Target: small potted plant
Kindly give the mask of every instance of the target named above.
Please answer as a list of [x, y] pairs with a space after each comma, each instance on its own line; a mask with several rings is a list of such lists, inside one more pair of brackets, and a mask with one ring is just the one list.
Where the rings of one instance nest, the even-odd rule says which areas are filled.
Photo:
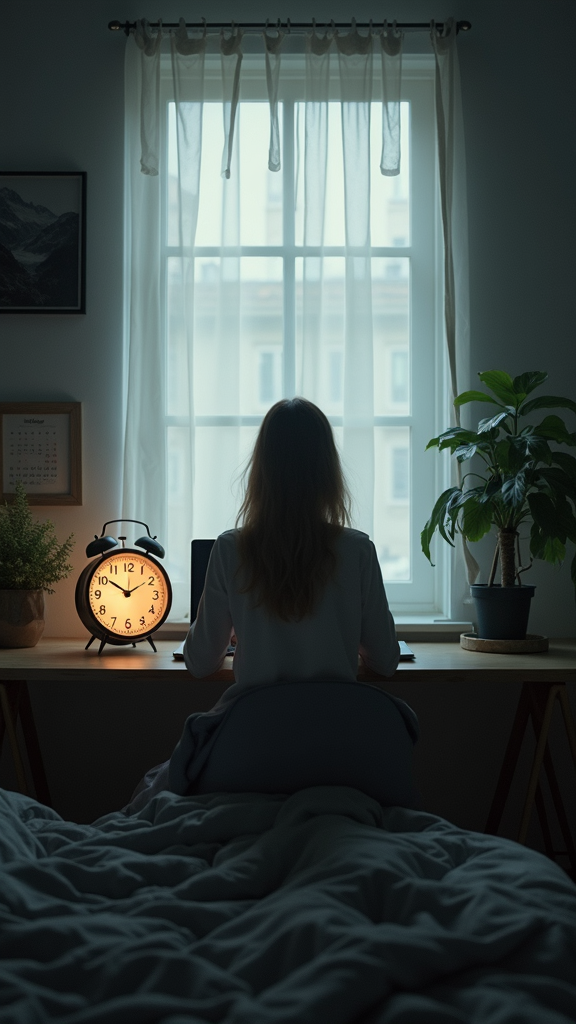
[[68, 562], [73, 543], [71, 534], [61, 545], [57, 539], [52, 521], [40, 522], [33, 520], [24, 488], [18, 481], [13, 502], [0, 507], [0, 648], [32, 647], [36, 645], [44, 630], [44, 592], [53, 593], [52, 585], [68, 576], [73, 568]]
[[[478, 637], [488, 639], [521, 639], [525, 638], [533, 586], [523, 585], [520, 577], [538, 558], [559, 566], [565, 558], [567, 541], [576, 542], [576, 458], [560, 447], [576, 448], [576, 432], [571, 433], [560, 415], [549, 414], [535, 423], [529, 416], [542, 410], [563, 408], [576, 414], [576, 403], [572, 399], [546, 395], [528, 397], [547, 380], [545, 372], [527, 372], [513, 378], [506, 372], [494, 370], [477, 375], [488, 391], [470, 390], [456, 396], [455, 407], [476, 401], [497, 407], [490, 416], [479, 421], [476, 431], [454, 426], [428, 442], [427, 448], [449, 449], [452, 456], [463, 466], [475, 458], [471, 471], [463, 474], [460, 485], [450, 487], [440, 495], [421, 534], [422, 551], [431, 562], [430, 543], [436, 530], [451, 546], [458, 532], [469, 542], [478, 541], [491, 530], [496, 530], [496, 547], [488, 582], [471, 586], [478, 619]], [[528, 560], [523, 565], [520, 551], [520, 529], [530, 526]], [[576, 589], [576, 555], [571, 566], [572, 579]], [[498, 560], [501, 573], [500, 585], [494, 583]]]

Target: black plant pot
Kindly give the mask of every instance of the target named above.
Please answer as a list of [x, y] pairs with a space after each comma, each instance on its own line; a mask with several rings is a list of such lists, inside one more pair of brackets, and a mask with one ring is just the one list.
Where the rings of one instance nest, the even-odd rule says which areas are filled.
[[471, 593], [475, 603], [477, 623], [477, 634], [480, 639], [525, 640], [530, 609], [530, 602], [534, 594], [535, 586], [529, 585], [506, 587], [499, 585], [476, 584], [471, 586]]

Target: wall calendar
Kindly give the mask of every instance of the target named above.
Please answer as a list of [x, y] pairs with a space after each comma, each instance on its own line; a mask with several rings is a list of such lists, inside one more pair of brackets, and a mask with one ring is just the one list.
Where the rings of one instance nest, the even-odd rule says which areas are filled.
[[27, 494], [29, 504], [81, 504], [80, 409], [80, 403], [0, 403], [1, 459], [2, 499], [10, 501], [18, 481], [22, 484]]

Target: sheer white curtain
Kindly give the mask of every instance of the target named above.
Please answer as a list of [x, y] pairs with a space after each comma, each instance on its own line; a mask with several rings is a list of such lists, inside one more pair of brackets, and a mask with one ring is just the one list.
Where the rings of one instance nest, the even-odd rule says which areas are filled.
[[[268, 349], [270, 378], [276, 373], [275, 352], [281, 352], [282, 381], [273, 398], [303, 393], [332, 416], [355, 499], [355, 525], [372, 535], [374, 508], [374, 375], [370, 206], [373, 175], [396, 176], [400, 169], [400, 97], [402, 38], [394, 27], [375, 32], [313, 32], [306, 40], [304, 94], [294, 108], [294, 147], [303, 146], [302, 172], [291, 152], [286, 157], [294, 163], [293, 201], [304, 205], [301, 239], [282, 205], [284, 256], [271, 256], [245, 198], [260, 187], [250, 176], [239, 125], [246, 116], [262, 126], [262, 160], [266, 174], [279, 181], [283, 167], [281, 106], [283, 33], [264, 31], [259, 73], [251, 56], [251, 76], [261, 74], [266, 119], [251, 113], [241, 101], [244, 70], [243, 39], [239, 28], [215, 37], [189, 37], [183, 23], [166, 37], [140, 22], [126, 50], [126, 259], [126, 424], [124, 454], [123, 516], [144, 519], [167, 547], [168, 565], [175, 592], [174, 618], [186, 617], [188, 596], [186, 577], [191, 536], [212, 536], [232, 526], [240, 498], [238, 480], [265, 409], [249, 395], [245, 383], [255, 377], [249, 343], [261, 329], [260, 313], [269, 307]], [[436, 51], [442, 83], [444, 121], [457, 77], [442, 77], [443, 66], [452, 67], [453, 37], [448, 35]], [[326, 209], [326, 183], [329, 174], [342, 178], [340, 219]], [[342, 392], [330, 394], [326, 358], [334, 339], [334, 319], [342, 336], [333, 361]], [[374, 100], [381, 102], [381, 143], [371, 159], [371, 119]], [[208, 157], [215, 109], [221, 112], [217, 162]], [[206, 69], [206, 54], [219, 51], [218, 90]], [[457, 330], [446, 330], [453, 352], [461, 342]], [[334, 148], [333, 118], [339, 118], [339, 153]], [[453, 148], [444, 145], [447, 184]], [[302, 258], [287, 256], [298, 240]], [[454, 220], [444, 219], [445, 233], [454, 231]], [[376, 93], [374, 65], [382, 72]], [[292, 354], [286, 337], [292, 323]], [[448, 207], [455, 197], [445, 185]]]
[[[350, 34], [320, 37], [315, 32], [308, 38], [306, 58], [304, 248], [318, 250], [318, 254], [303, 257], [301, 374], [299, 391], [324, 407], [325, 390], [322, 379], [326, 364], [323, 352], [331, 333], [328, 323], [334, 313], [323, 286], [325, 279], [326, 191], [329, 144], [329, 114], [332, 79], [330, 61], [337, 59], [342, 140], [344, 257], [340, 259], [344, 286], [343, 324], [343, 368], [342, 425], [342, 454], [355, 499], [355, 522], [358, 527], [373, 536], [374, 502], [374, 379], [370, 215], [371, 183], [371, 121], [373, 82], [373, 36], [358, 33], [353, 22]], [[399, 117], [400, 66], [398, 61], [393, 69], [383, 74], [383, 162], [387, 174], [398, 173], [400, 152]]]
[[[251, 416], [241, 390], [244, 335], [251, 325], [243, 305], [243, 273], [253, 272], [242, 266], [240, 224], [242, 178], [237, 134], [243, 53], [240, 29], [220, 36], [220, 52], [223, 125], [220, 198], [218, 211], [220, 256], [208, 266], [195, 256], [202, 173], [202, 141], [206, 38], [190, 39], [183, 24], [169, 38], [171, 62], [169, 71], [161, 29], [156, 35], [141, 21], [127, 48], [126, 62], [127, 358], [127, 395], [123, 515], [145, 519], [153, 531], [166, 540], [173, 582], [187, 562], [190, 536], [230, 527], [240, 495], [229, 485], [243, 465], [261, 417]], [[323, 246], [326, 209], [325, 169], [328, 158], [328, 107], [334, 98], [329, 61], [337, 61], [342, 132], [344, 267], [343, 395], [339, 410], [343, 455], [353, 477], [358, 526], [372, 533], [374, 474], [372, 329], [370, 257], [370, 122], [373, 75], [373, 33], [361, 34], [353, 27], [348, 35], [331, 32], [322, 38], [313, 33], [306, 45], [304, 181], [304, 245], [316, 251], [302, 260], [302, 305], [299, 314], [298, 356], [282, 390], [286, 394], [301, 393], [323, 406], [324, 280]], [[400, 36], [386, 27], [379, 48], [385, 72], [382, 79], [383, 173], [394, 175], [399, 169]], [[268, 168], [277, 172], [281, 167], [278, 90], [281, 73], [282, 32], [265, 32], [262, 68], [269, 104]], [[211, 274], [212, 305], [199, 324], [198, 296], [204, 270]], [[171, 152], [162, 104], [173, 101], [175, 142]], [[212, 466], [209, 499], [201, 466]], [[175, 217], [162, 211], [165, 202], [178, 210]], [[391, 48], [391, 67], [386, 67], [386, 54]]]
[[[459, 68], [456, 40], [456, 24], [451, 18], [445, 25], [443, 34], [437, 33], [432, 22], [431, 39], [435, 55], [436, 69], [435, 96], [439, 175], [444, 246], [444, 308], [445, 330], [452, 397], [467, 388], [469, 379], [470, 322], [469, 317], [468, 230], [467, 218], [465, 151]], [[463, 538], [461, 547], [468, 584], [475, 583], [481, 569]], [[451, 410], [456, 423], [460, 425], [460, 407]], [[461, 478], [460, 465], [457, 466], [458, 482]], [[458, 573], [456, 580], [461, 581], [464, 574]]]

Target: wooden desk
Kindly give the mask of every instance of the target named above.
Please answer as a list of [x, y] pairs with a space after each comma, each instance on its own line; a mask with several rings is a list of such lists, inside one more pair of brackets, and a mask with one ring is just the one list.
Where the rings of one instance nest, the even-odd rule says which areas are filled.
[[[456, 643], [413, 643], [416, 661], [400, 663], [393, 681], [458, 682], [522, 682], [523, 688], [485, 830], [496, 835], [510, 788], [528, 722], [532, 720], [537, 742], [518, 839], [525, 842], [531, 812], [535, 803], [540, 820], [547, 854], [554, 856], [539, 780], [542, 767], [546, 771], [555, 808], [574, 873], [576, 869], [576, 850], [565, 813], [548, 746], [548, 733], [555, 701], [559, 700], [574, 762], [576, 767], [576, 729], [570, 712], [565, 683], [576, 682], [576, 640], [554, 640], [546, 653], [526, 655], [503, 655], [465, 651]], [[149, 646], [106, 648], [101, 656], [94, 647], [85, 651], [82, 639], [42, 639], [35, 648], [0, 650], [0, 746], [5, 730], [8, 734], [20, 790], [28, 793], [24, 765], [17, 739], [16, 724], [20, 717], [30, 769], [38, 799], [50, 805], [50, 796], [26, 684], [31, 681], [53, 683], [68, 679], [81, 684], [101, 682], [115, 673], [122, 682], [137, 682], [144, 679], [168, 682], [186, 675], [196, 687], [203, 684], [189, 675], [183, 662], [171, 657], [177, 641], [158, 641], [156, 655]], [[222, 670], [207, 678], [222, 682], [233, 683], [232, 659], [228, 657]], [[385, 687], [387, 681], [360, 667], [358, 679]]]

